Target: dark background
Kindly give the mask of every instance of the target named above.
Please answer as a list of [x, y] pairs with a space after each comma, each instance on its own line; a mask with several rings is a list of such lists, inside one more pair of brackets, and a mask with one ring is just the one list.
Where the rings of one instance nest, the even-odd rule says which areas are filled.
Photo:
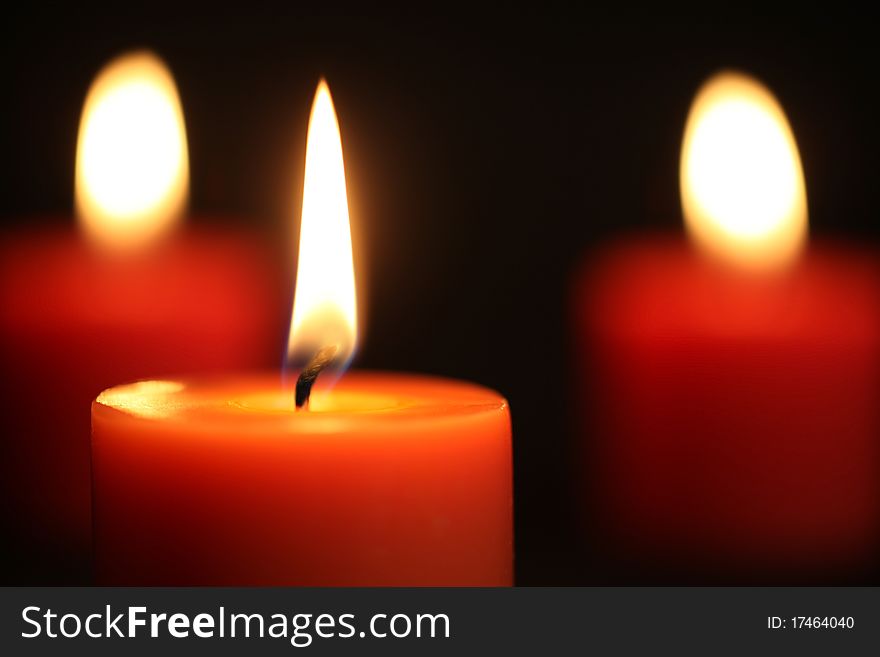
[[570, 479], [569, 420], [578, 404], [569, 393], [567, 298], [571, 274], [591, 247], [613, 234], [644, 228], [681, 231], [677, 173], [680, 141], [688, 106], [701, 80], [721, 67], [737, 67], [758, 76], [776, 93], [788, 113], [805, 165], [812, 234], [877, 239], [876, 162], [880, 143], [875, 25], [863, 17], [837, 15], [804, 6], [778, 14], [714, 2], [709, 13], [657, 13], [639, 7], [614, 16], [556, 10], [475, 9], [431, 15], [410, 11], [354, 12], [248, 4], [243, 7], [159, 5], [145, 11], [121, 4], [108, 8], [44, 6], [4, 20], [1, 65], [4, 93], [0, 121], [3, 139], [1, 215], [5, 224], [37, 221], [34, 217], [71, 215], [76, 134], [82, 102], [94, 73], [115, 54], [137, 47], [151, 47], [171, 65], [182, 97], [190, 147], [193, 212], [202, 217], [241, 217], [281, 245], [292, 269], [308, 111], [317, 80], [326, 75], [334, 95], [343, 135], [359, 280], [369, 320], [356, 366], [440, 374], [479, 382], [502, 391], [511, 402], [515, 438], [517, 575], [519, 584], [575, 584], [607, 581], [604, 569], [590, 558], [589, 537], [578, 536]]

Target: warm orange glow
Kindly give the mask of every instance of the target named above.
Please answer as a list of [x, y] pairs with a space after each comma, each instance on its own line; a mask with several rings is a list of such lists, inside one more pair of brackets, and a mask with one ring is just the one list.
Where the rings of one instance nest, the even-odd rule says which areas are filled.
[[723, 72], [709, 79], [698, 92], [689, 113], [681, 152], [680, 175], [681, 197], [686, 224], [692, 238], [701, 249], [726, 261], [749, 268], [780, 268], [792, 262], [802, 250], [807, 232], [807, 208], [804, 178], [797, 145], [783, 109], [769, 90], [753, 78], [735, 72]]
[[175, 381], [153, 380], [138, 382], [106, 390], [99, 394], [96, 402], [127, 411], [136, 416], [148, 418], [157, 418], [170, 417], [175, 409], [173, 404], [164, 405], [147, 403], [146, 399], [158, 399], [164, 401], [181, 392], [185, 389], [185, 384]]
[[102, 69], [90, 87], [82, 112], [77, 149], [75, 189], [75, 200], [77, 215], [88, 236], [102, 246], [116, 250], [142, 247], [165, 235], [182, 215], [187, 203], [189, 179], [187, 145], [182, 109], [173, 77], [163, 62], [151, 52], [135, 52], [118, 57]]
[[293, 312], [288, 344], [288, 357], [294, 362], [302, 363], [309, 360], [323, 347], [334, 346], [338, 348], [336, 360], [340, 364], [349, 360], [356, 346], [357, 314], [350, 225], [340, 130], [329, 89], [323, 79], [318, 86], [311, 112], [307, 140], [298, 264]]

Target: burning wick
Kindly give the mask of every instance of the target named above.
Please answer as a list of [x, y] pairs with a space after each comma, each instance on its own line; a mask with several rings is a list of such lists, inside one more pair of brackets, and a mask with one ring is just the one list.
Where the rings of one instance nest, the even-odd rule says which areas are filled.
[[297, 380], [295, 392], [295, 403], [297, 409], [307, 410], [312, 386], [321, 372], [332, 362], [338, 351], [338, 346], [327, 346], [320, 349], [313, 358], [309, 361], [300, 374]]

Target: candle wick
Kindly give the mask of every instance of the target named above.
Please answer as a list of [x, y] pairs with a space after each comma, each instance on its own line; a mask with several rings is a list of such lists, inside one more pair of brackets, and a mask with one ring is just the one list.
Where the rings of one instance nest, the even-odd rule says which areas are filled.
[[319, 375], [334, 359], [338, 351], [338, 347], [334, 345], [321, 348], [311, 360], [306, 365], [301, 372], [296, 382], [295, 395], [296, 409], [307, 410], [312, 387]]

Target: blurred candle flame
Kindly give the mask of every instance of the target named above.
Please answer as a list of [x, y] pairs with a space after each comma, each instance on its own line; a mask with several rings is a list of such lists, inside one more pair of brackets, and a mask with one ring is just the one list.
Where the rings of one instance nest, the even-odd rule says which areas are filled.
[[102, 247], [117, 251], [147, 246], [168, 233], [183, 214], [187, 203], [189, 179], [188, 153], [183, 114], [174, 79], [163, 61], [150, 52], [140, 51], [123, 55], [113, 60], [101, 70], [90, 87], [82, 112], [77, 149], [75, 185], [75, 202], [77, 215], [88, 236]]
[[804, 178], [797, 145], [783, 109], [769, 90], [755, 79], [737, 72], [722, 72], [709, 79], [698, 92], [689, 112], [681, 153], [680, 174], [681, 196], [686, 225], [693, 241], [707, 253], [740, 267], [755, 269], [780, 269], [792, 263], [803, 249], [807, 232], [807, 205]]
[[328, 85], [322, 79], [318, 86], [311, 111], [307, 139], [298, 262], [293, 310], [288, 343], [288, 358], [292, 363], [301, 365], [310, 360], [322, 348], [336, 346], [335, 367], [344, 367], [350, 360], [356, 346], [357, 326], [357, 313], [350, 224], [340, 130]]

